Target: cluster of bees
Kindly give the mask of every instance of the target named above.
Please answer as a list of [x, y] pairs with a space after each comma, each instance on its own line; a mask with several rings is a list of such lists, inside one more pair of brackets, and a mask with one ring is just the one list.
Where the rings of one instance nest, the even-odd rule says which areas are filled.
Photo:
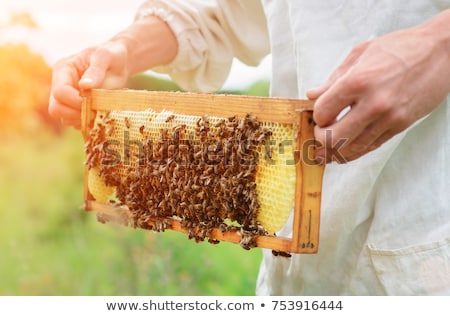
[[[241, 246], [245, 249], [256, 247], [255, 237], [268, 234], [258, 222], [257, 217], [260, 208], [255, 182], [262, 146], [269, 140], [272, 133], [269, 128], [261, 126], [256, 117], [249, 114], [240, 119], [235, 116], [213, 122], [206, 115], [198, 119], [193, 130], [182, 124], [172, 124], [172, 128], [161, 128], [157, 139], [148, 137], [147, 126], [141, 125], [138, 130], [142, 136], [142, 149], [133, 158], [138, 162], [127, 165], [120, 161], [106, 149], [115, 128], [115, 120], [104, 113], [91, 131], [90, 140], [86, 143], [87, 163], [88, 168], [99, 168], [101, 176], [107, 185], [116, 187], [116, 198], [114, 203], [127, 207], [131, 216], [131, 224], [135, 227], [163, 231], [171, 225], [171, 219], [178, 219], [181, 225], [188, 233], [188, 237], [198, 242], [206, 239], [211, 243], [219, 242], [211, 237], [213, 229], [219, 229], [222, 233], [235, 230], [241, 234]], [[130, 129], [132, 122], [125, 117], [125, 129]], [[174, 116], [169, 116], [165, 123], [172, 121]]]

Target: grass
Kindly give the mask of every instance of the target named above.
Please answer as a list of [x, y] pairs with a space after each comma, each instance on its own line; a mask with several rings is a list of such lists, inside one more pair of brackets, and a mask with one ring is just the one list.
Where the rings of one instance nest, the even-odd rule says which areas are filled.
[[80, 132], [70, 129], [64, 130], [59, 136], [38, 124], [32, 124], [29, 130], [23, 130], [19, 133], [10, 133], [1, 140], [0, 157], [0, 295], [174, 295], [254, 295], [261, 254], [259, 248], [246, 251], [237, 245], [226, 243], [212, 245], [205, 243], [197, 244], [180, 233], [173, 232], [157, 233], [98, 223], [94, 214], [82, 210], [84, 144]]

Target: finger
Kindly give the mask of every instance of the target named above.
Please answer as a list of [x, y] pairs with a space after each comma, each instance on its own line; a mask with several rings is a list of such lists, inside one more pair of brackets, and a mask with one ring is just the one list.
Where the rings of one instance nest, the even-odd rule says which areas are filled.
[[[365, 110], [363, 103], [353, 106], [340, 120], [336, 121], [331, 125], [325, 127], [315, 126], [315, 137], [317, 141], [321, 146], [316, 152], [316, 158], [321, 158], [328, 162], [332, 160], [336, 161], [345, 162], [345, 161], [349, 155], [353, 155], [356, 150], [361, 150], [358, 148], [352, 148], [351, 145], [369, 126], [378, 119], [378, 117]], [[381, 134], [376, 132], [375, 138]], [[331, 155], [335, 157], [330, 157]]]
[[[62, 103], [55, 99], [55, 98], [52, 94], [50, 97], [48, 111], [50, 115], [54, 118], [61, 119], [66, 119], [79, 118], [80, 116], [80, 108], [75, 108], [71, 106], [67, 106], [66, 103]], [[80, 103], [81, 105], [81, 100]]]
[[313, 117], [316, 124], [320, 127], [325, 127], [331, 125], [338, 117], [341, 112], [346, 108], [357, 103], [359, 95], [355, 93], [347, 82], [346, 76], [339, 79], [323, 94], [315, 101]]
[[357, 159], [366, 154], [378, 148], [394, 136], [396, 133], [391, 130], [388, 130], [385, 132], [374, 141], [373, 141], [371, 145], [367, 147], [365, 151], [358, 152], [351, 156], [347, 157], [347, 161], [352, 161]]
[[370, 152], [378, 148], [397, 134], [402, 132], [411, 125], [407, 123], [399, 124], [395, 124], [396, 121], [391, 119], [388, 117], [384, 117], [377, 120], [382, 123], [378, 125], [380, 125], [379, 130], [384, 130], [377, 138], [371, 141], [367, 140], [369, 142], [367, 146], [361, 147], [359, 151], [355, 150], [353, 155], [348, 155], [348, 160], [353, 160], [358, 158], [365, 154]]
[[345, 144], [349, 141], [346, 139], [338, 139], [340, 140], [336, 141], [335, 145], [327, 147], [325, 146], [320, 147], [316, 148], [315, 155], [315, 160], [320, 164], [324, 164], [332, 161], [336, 161], [340, 163], [344, 163], [347, 161], [343, 154], [341, 152], [341, 147], [345, 146]]
[[72, 108], [80, 111], [82, 99], [78, 90], [72, 86], [67, 84], [61, 84], [63, 85], [59, 85], [52, 90], [52, 96], [56, 102]]
[[377, 119], [364, 128], [359, 135], [352, 140], [343, 148], [342, 153], [345, 157], [352, 157], [360, 154], [361, 153], [366, 153], [372, 150], [373, 145], [389, 128], [387, 124], [385, 124], [386, 120], [381, 119]]
[[61, 119], [61, 121], [63, 125], [68, 127], [72, 127], [79, 130], [81, 129], [81, 120], [79, 119]]
[[331, 81], [329, 80], [328, 79], [325, 83], [320, 86], [316, 88], [313, 88], [307, 91], [306, 93], [306, 97], [311, 100], [315, 100], [321, 96], [329, 87], [331, 85]]
[[90, 59], [90, 65], [79, 82], [80, 89], [92, 89], [101, 87], [110, 89], [123, 87], [124, 81], [122, 73], [125, 67], [126, 59], [126, 52], [123, 46], [114, 44], [110, 44], [104, 47], [100, 47], [91, 54]]
[[77, 82], [79, 78], [78, 71], [74, 65], [69, 62], [65, 62], [55, 66], [52, 76], [52, 95], [57, 102], [64, 104], [75, 109], [79, 109], [81, 105], [81, 98], [78, 91], [77, 86]]
[[109, 67], [110, 59], [108, 54], [103, 53], [99, 49], [98, 51], [93, 52], [90, 58], [89, 66], [83, 75], [78, 84], [80, 89], [92, 89], [101, 87], [105, 78], [108, 67]]

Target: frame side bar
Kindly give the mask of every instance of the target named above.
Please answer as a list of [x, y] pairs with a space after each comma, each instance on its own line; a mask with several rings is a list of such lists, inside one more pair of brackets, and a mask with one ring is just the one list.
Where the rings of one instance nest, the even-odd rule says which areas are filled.
[[314, 136], [314, 132], [313, 111], [299, 111], [295, 126], [296, 146], [294, 154], [296, 165], [296, 185], [294, 215], [293, 225], [292, 248], [291, 252], [298, 253], [317, 253], [319, 243], [320, 213], [322, 186], [322, 180], [324, 169], [324, 165], [318, 165], [314, 159], [316, 144]]

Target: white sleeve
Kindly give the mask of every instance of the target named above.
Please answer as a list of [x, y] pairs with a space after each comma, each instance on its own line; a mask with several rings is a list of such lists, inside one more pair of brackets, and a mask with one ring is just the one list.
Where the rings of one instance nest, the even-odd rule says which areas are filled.
[[234, 57], [251, 66], [255, 66], [268, 54], [270, 49], [265, 15], [260, 0], [148, 0], [138, 10], [136, 19], [141, 19], [153, 14], [161, 18], [170, 26], [178, 41], [178, 54], [170, 64], [158, 67], [153, 70], [166, 73], [185, 90], [192, 91], [212, 92], [219, 89], [227, 78]]

